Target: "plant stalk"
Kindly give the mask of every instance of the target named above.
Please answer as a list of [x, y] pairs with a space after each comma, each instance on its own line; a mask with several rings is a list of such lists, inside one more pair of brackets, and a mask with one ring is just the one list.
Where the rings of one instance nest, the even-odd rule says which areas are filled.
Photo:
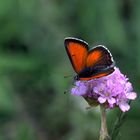
[[106, 107], [105, 109], [104, 105], [100, 105], [101, 119], [101, 124], [100, 135], [99, 140], [111, 140], [111, 139], [108, 134], [107, 126], [106, 119]]

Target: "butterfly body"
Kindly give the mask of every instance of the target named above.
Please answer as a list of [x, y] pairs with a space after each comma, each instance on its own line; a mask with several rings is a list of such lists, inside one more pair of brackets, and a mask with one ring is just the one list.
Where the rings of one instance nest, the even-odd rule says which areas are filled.
[[89, 49], [89, 47], [87, 43], [86, 42], [76, 38], [74, 38], [69, 37], [65, 39], [65, 47], [70, 60], [72, 65], [74, 69], [77, 74], [74, 78], [76, 80], [89, 80], [102, 77], [111, 74], [114, 70], [114, 65], [115, 65], [111, 54], [108, 49], [101, 45], [99, 45], [91, 49]]

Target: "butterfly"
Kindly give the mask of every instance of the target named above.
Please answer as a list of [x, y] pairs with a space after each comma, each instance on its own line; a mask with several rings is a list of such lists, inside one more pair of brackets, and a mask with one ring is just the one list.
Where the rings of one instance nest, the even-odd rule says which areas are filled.
[[101, 45], [96, 46], [90, 49], [88, 43], [80, 39], [71, 37], [67, 37], [64, 41], [65, 48], [70, 60], [73, 67], [73, 68], [77, 74], [74, 78], [76, 80], [89, 80], [98, 78], [109, 75], [110, 74], [114, 72], [114, 69], [115, 63], [112, 56], [110, 52], [105, 46]]

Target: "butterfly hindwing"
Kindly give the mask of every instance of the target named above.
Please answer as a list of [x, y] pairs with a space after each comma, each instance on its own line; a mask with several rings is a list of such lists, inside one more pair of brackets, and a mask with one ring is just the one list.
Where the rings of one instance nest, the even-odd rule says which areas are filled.
[[95, 47], [88, 51], [87, 57], [86, 60], [86, 65], [83, 70], [79, 73], [79, 76], [78, 74], [80, 80], [88, 80], [98, 78], [109, 75], [110, 74], [114, 71], [114, 62], [111, 54], [108, 49], [103, 46], [100, 45], [100, 46]]
[[101, 69], [108, 66], [111, 66], [113, 63], [114, 62], [112, 57], [111, 54], [108, 49], [101, 45], [98, 46], [93, 48], [94, 49], [89, 50], [86, 61], [86, 66], [89, 67], [97, 67]]
[[114, 73], [114, 67], [110, 68], [109, 68], [105, 70], [101, 70], [100, 72], [94, 74], [93, 72], [93, 75], [92, 75], [85, 77], [79, 77], [80, 80], [87, 80], [96, 79], [101, 77], [106, 76], [112, 73], [113, 71]]
[[69, 37], [65, 39], [65, 47], [70, 60], [74, 69], [77, 74], [84, 69], [85, 65], [88, 52], [88, 44], [85, 42], [79, 39]]
[[111, 54], [108, 49], [103, 46], [100, 45], [100, 46], [95, 47], [88, 51], [88, 54], [86, 60], [86, 67], [80, 72], [79, 77], [80, 80], [88, 80], [98, 78], [109, 75], [110, 74], [114, 71], [114, 62]]

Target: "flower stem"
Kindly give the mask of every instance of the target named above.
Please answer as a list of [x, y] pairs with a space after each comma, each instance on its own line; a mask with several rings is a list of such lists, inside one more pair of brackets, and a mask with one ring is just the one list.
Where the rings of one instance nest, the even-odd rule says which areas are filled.
[[99, 140], [111, 140], [108, 134], [107, 126], [106, 119], [106, 110], [104, 106], [102, 105], [100, 105], [101, 117], [101, 124], [100, 135]]

